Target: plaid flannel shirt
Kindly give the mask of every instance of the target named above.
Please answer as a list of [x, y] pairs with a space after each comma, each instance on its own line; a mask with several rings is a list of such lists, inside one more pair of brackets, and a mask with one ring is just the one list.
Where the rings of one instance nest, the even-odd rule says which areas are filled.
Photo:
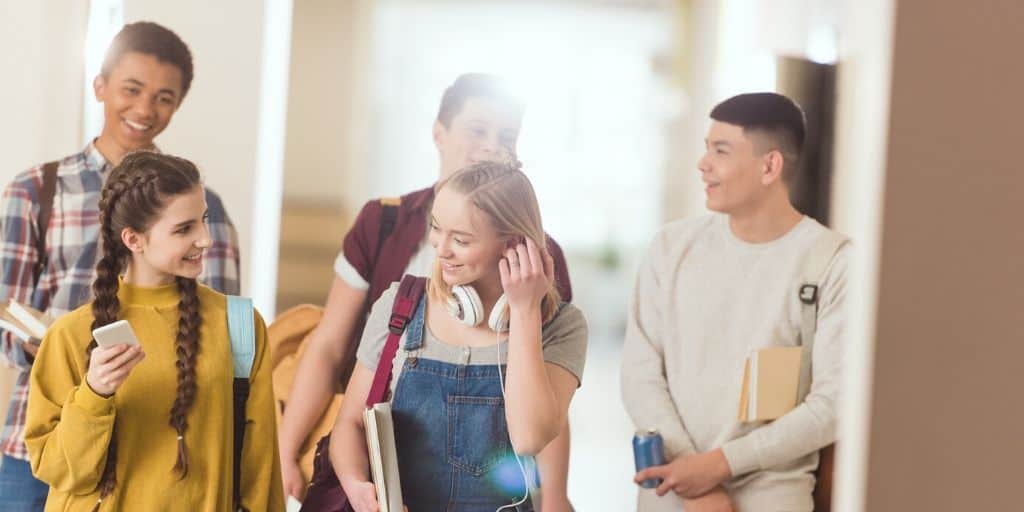
[[[38, 286], [33, 287], [33, 266], [37, 259], [35, 227], [39, 212], [38, 192], [42, 184], [42, 165], [21, 173], [6, 187], [0, 200], [0, 257], [0, 300], [14, 299], [56, 317], [80, 307], [92, 299], [91, 287], [99, 252], [99, 215], [98, 204], [102, 187], [112, 168], [91, 142], [83, 151], [63, 159], [58, 169], [56, 193], [46, 236], [49, 261], [39, 280]], [[239, 294], [239, 254], [237, 234], [218, 195], [207, 188], [206, 195], [209, 211], [209, 223], [212, 245], [206, 253], [205, 266], [200, 281], [225, 294]], [[29, 457], [23, 440], [31, 363], [17, 338], [0, 329], [0, 352], [7, 363], [20, 369], [0, 439], [0, 452], [26, 461]]]

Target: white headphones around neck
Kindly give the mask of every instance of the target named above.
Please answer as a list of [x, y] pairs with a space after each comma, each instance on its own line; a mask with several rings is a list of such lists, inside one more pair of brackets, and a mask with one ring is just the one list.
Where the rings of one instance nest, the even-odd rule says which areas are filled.
[[[447, 311], [464, 324], [470, 326], [477, 326], [482, 322], [484, 309], [479, 295], [473, 287], [468, 285], [454, 285], [451, 290], [452, 296], [447, 302]], [[490, 329], [498, 333], [507, 332], [509, 327], [508, 301], [503, 293], [496, 302], [486, 323]]]

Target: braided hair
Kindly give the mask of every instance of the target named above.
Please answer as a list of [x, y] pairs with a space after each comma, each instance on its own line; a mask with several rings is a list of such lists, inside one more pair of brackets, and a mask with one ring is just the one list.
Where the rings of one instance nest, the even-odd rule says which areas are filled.
[[[125, 270], [131, 254], [120, 238], [125, 228], [144, 234], [159, 218], [171, 197], [187, 193], [201, 186], [200, 174], [194, 164], [184, 159], [148, 151], [139, 151], [127, 155], [111, 172], [102, 190], [99, 204], [101, 257], [96, 266], [96, 277], [92, 285], [94, 299], [91, 306], [94, 319], [91, 328], [96, 329], [118, 320], [121, 305], [118, 298], [119, 276]], [[179, 318], [176, 342], [177, 394], [170, 411], [170, 424], [178, 434], [178, 451], [174, 468], [182, 479], [188, 475], [189, 461], [184, 437], [187, 430], [187, 414], [194, 401], [197, 389], [195, 371], [201, 321], [196, 280], [178, 276], [176, 282], [180, 297], [178, 308]], [[117, 443], [115, 434], [110, 441], [103, 473], [99, 484], [100, 502], [111, 493], [116, 484]], [[93, 338], [86, 350], [88, 359], [98, 343]]]

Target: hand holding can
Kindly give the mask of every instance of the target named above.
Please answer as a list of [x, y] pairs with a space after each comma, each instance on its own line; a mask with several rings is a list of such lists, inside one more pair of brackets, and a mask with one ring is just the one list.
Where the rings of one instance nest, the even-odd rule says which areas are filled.
[[[638, 431], [632, 440], [635, 462], [635, 467], [637, 473], [644, 469], [665, 464], [663, 441], [662, 437], [658, 431], [654, 429], [649, 429], [645, 431]], [[662, 483], [662, 479], [648, 479], [641, 482], [640, 486], [644, 488], [656, 488]]]

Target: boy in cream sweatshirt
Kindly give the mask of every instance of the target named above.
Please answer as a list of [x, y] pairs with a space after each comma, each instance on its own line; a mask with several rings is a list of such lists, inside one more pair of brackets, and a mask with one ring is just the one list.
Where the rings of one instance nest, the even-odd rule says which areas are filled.
[[622, 360], [622, 389], [625, 406], [638, 429], [658, 429], [664, 438], [667, 464], [639, 472], [636, 479], [661, 478], [665, 482], [656, 489], [639, 489], [639, 511], [811, 511], [818, 450], [834, 441], [845, 315], [843, 309], [849, 252], [845, 246], [831, 259], [820, 284], [810, 392], [801, 404], [774, 422], [741, 423], [737, 419], [745, 359], [752, 350], [773, 346], [800, 345], [801, 303], [798, 294], [808, 253], [828, 229], [791, 206], [787, 184], [795, 173], [805, 134], [804, 112], [790, 99], [772, 92], [733, 96], [712, 109], [705, 154], [698, 163], [711, 215], [669, 223], [657, 234], [640, 268], [632, 298]]

